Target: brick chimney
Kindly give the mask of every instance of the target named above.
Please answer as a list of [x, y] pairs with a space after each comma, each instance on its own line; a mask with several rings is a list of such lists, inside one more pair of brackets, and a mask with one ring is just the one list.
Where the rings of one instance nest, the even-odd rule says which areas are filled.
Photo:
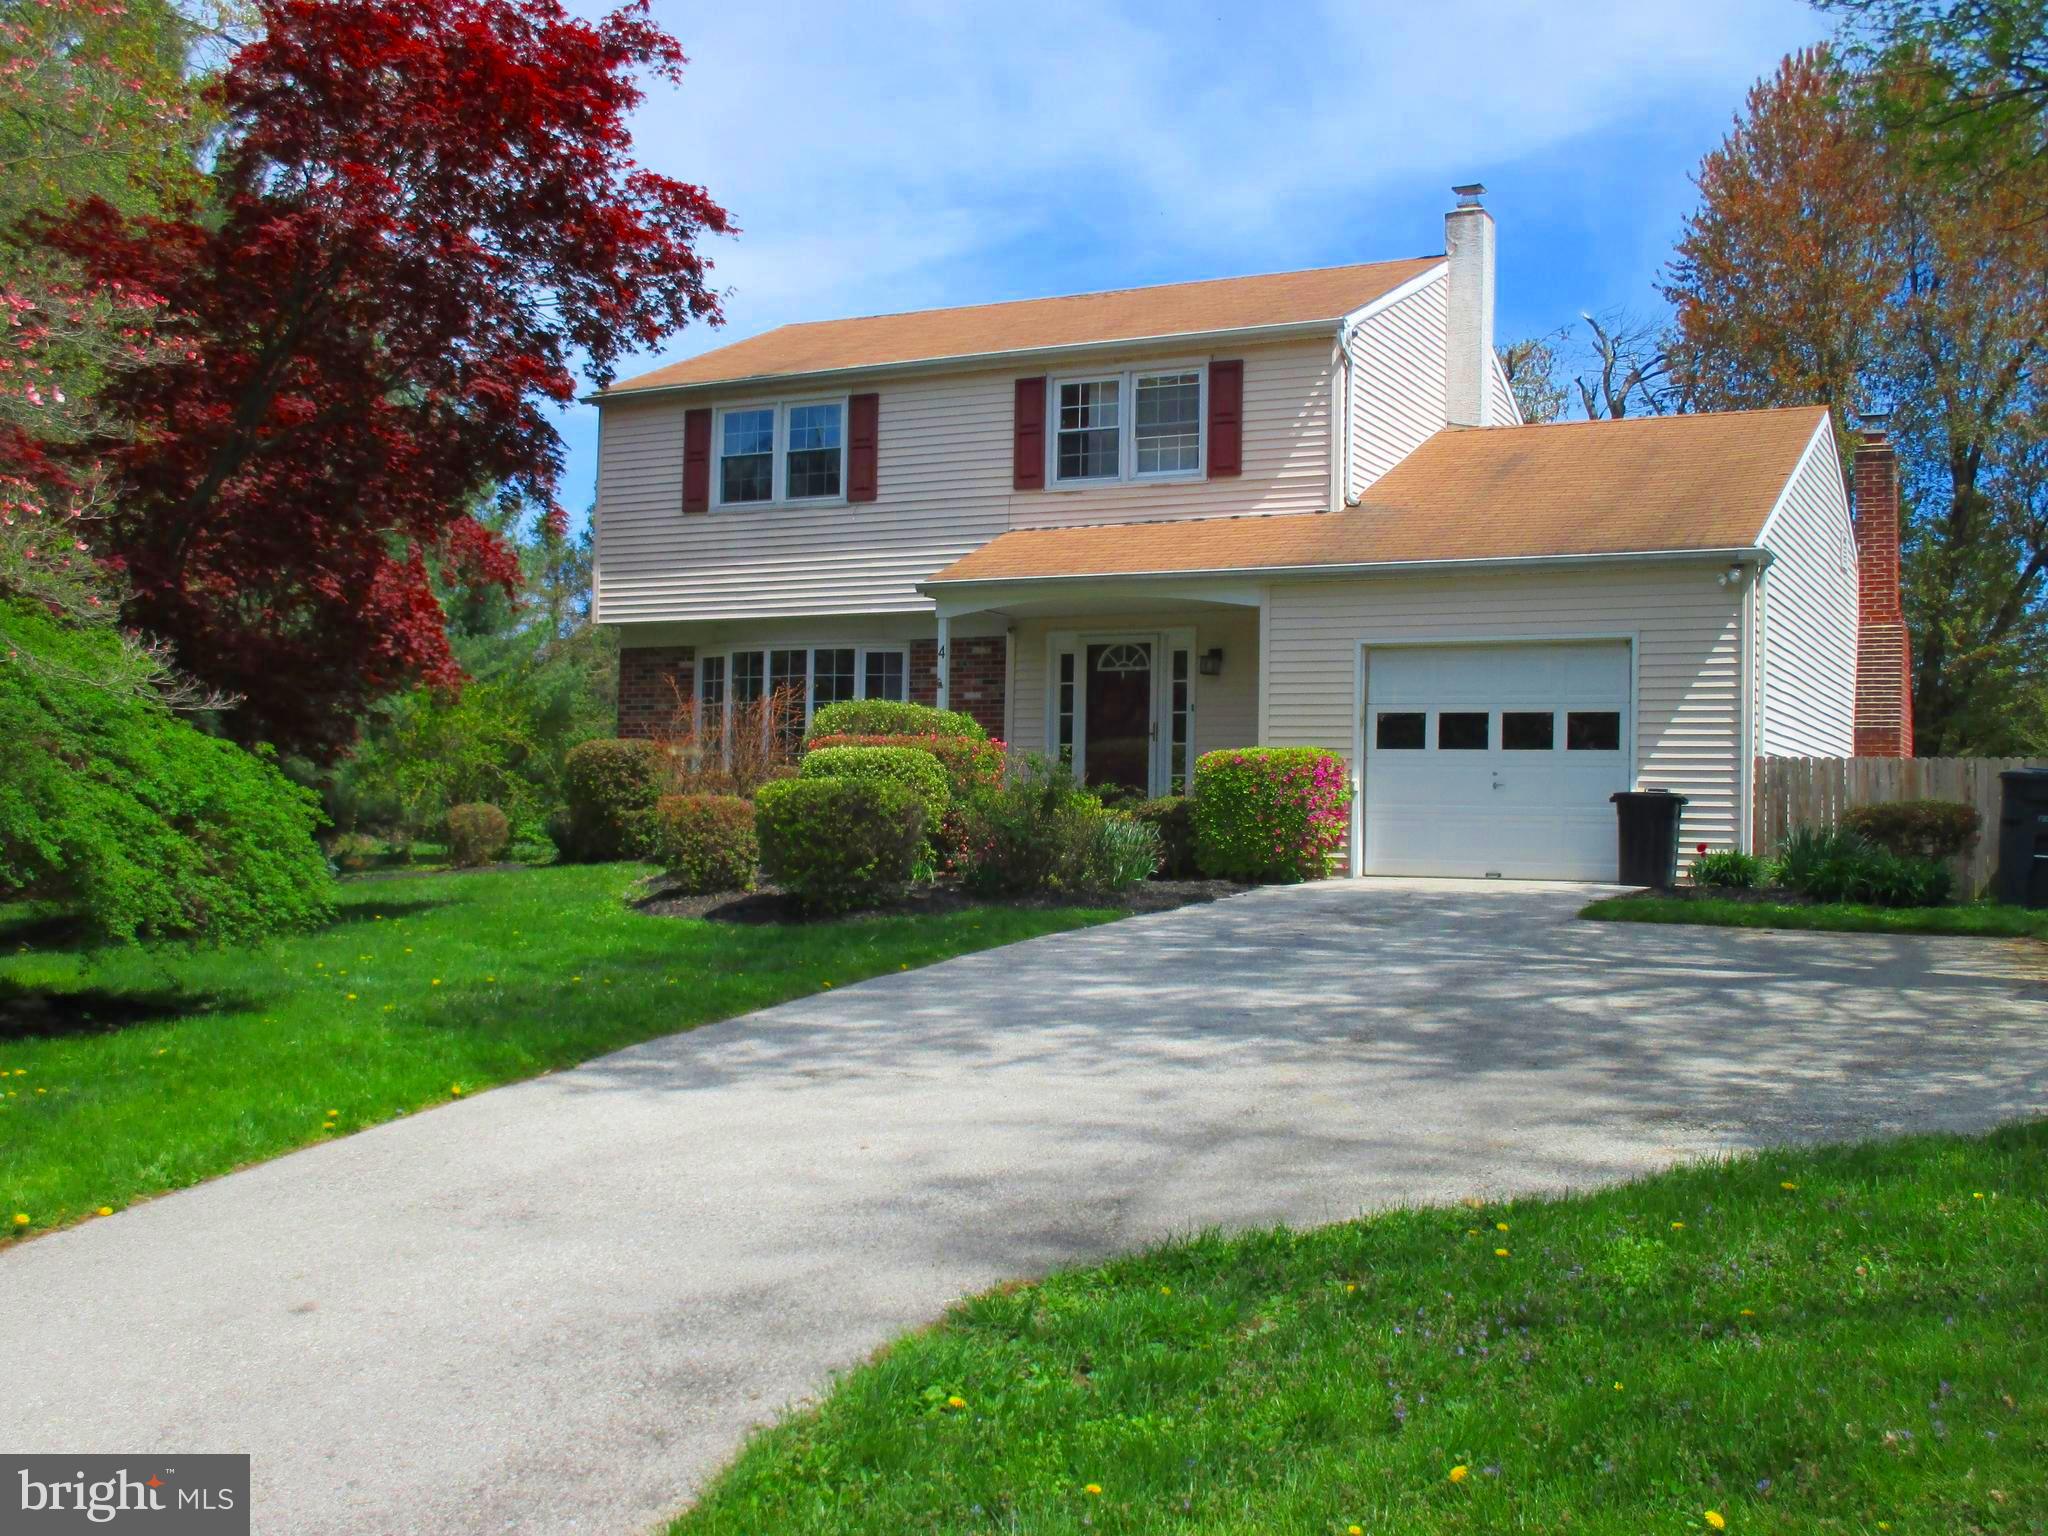
[[1475, 183], [1452, 188], [1459, 202], [1445, 217], [1445, 238], [1448, 267], [1445, 372], [1447, 421], [1451, 426], [1490, 426], [1490, 373], [1494, 343], [1495, 281], [1495, 225], [1482, 203], [1483, 185]]
[[1859, 757], [1910, 757], [1914, 751], [1910, 651], [1900, 594], [1900, 504], [1896, 456], [1883, 413], [1863, 413], [1864, 426], [1853, 460], [1853, 508], [1858, 561], [1859, 620], [1853, 753]]

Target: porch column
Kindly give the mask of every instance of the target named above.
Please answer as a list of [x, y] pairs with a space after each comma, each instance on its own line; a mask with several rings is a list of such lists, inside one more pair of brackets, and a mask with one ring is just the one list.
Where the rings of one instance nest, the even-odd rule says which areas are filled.
[[950, 708], [949, 659], [950, 620], [942, 611], [937, 617], [936, 683], [935, 699], [937, 708], [943, 710]]

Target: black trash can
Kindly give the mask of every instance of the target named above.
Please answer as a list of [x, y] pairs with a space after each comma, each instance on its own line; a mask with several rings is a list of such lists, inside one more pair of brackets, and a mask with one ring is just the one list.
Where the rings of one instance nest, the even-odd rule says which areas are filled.
[[2048, 907], [2048, 769], [2002, 771], [2002, 794], [1997, 891], [2000, 902], [2034, 908]]
[[1666, 789], [1616, 793], [1610, 797], [1618, 812], [1619, 856], [1618, 881], [1625, 885], [1667, 890], [1675, 883], [1680, 814], [1688, 799]]

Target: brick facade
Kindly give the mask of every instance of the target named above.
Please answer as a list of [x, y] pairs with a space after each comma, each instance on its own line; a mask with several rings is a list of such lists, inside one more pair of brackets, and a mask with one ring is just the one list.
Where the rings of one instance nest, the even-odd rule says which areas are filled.
[[1913, 751], [1910, 644], [1903, 616], [1900, 591], [1900, 511], [1896, 453], [1882, 429], [1866, 431], [1854, 453], [1853, 496], [1858, 565], [1859, 620], [1853, 753], [1859, 757], [1910, 757]]
[[[1001, 636], [965, 638], [955, 637], [951, 642], [951, 708], [971, 714], [995, 739], [1003, 734], [1006, 699], [1006, 639]], [[908, 688], [911, 701], [934, 706], [937, 695], [937, 643], [935, 639], [913, 641], [910, 648]]]
[[694, 697], [695, 659], [693, 647], [644, 647], [622, 649], [619, 656], [618, 733], [621, 737], [649, 737], [672, 720], [680, 704]]

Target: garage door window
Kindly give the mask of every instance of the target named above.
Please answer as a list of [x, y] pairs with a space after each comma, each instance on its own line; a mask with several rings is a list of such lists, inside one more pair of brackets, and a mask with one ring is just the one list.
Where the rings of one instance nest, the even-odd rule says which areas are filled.
[[1555, 716], [1552, 712], [1507, 711], [1502, 714], [1502, 748], [1506, 751], [1550, 751], [1554, 748]]
[[1569, 751], [1619, 751], [1621, 715], [1617, 712], [1592, 711], [1588, 712], [1574, 711], [1567, 714], [1566, 746]]
[[1438, 715], [1438, 749], [1444, 751], [1485, 751], [1489, 748], [1491, 716], [1486, 712], [1462, 712], [1444, 711]]
[[1375, 742], [1376, 750], [1422, 750], [1425, 745], [1427, 715], [1423, 711], [1411, 712], [1382, 712], [1377, 715]]

